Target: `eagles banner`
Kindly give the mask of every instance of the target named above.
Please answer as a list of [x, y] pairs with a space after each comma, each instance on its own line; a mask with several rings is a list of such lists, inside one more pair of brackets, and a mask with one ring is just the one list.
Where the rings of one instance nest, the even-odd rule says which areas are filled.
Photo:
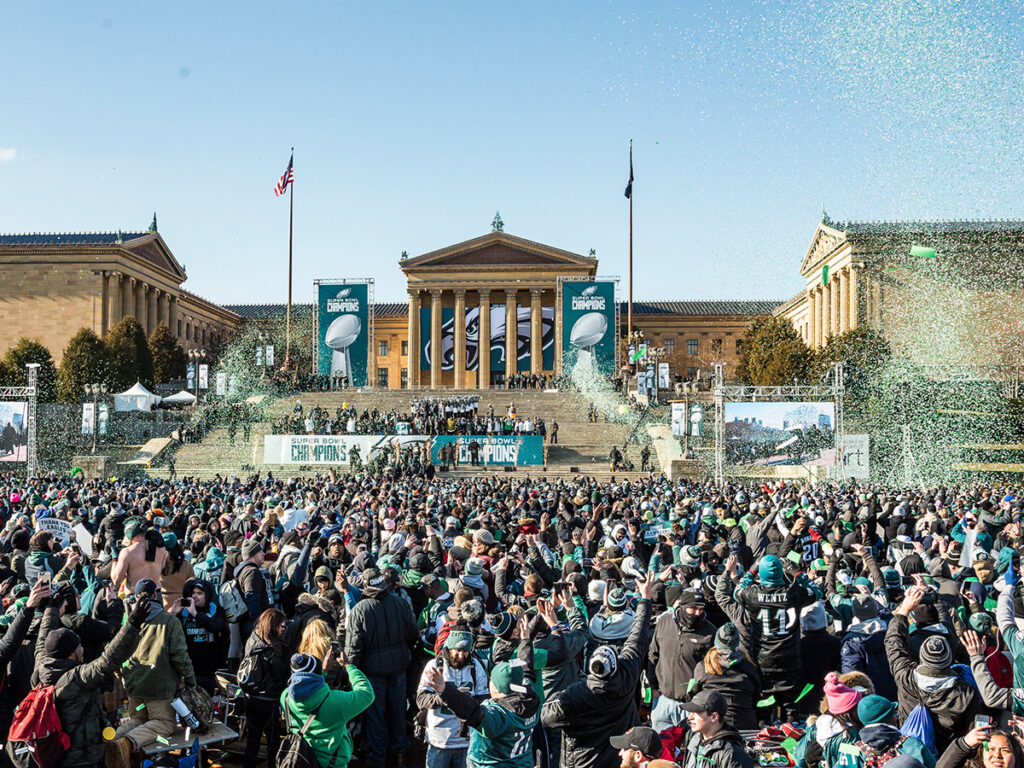
[[[505, 360], [506, 316], [505, 304], [490, 306], [490, 339], [482, 342], [479, 336], [480, 326], [480, 307], [469, 307], [465, 313], [466, 371], [479, 370], [480, 355], [489, 350], [491, 371], [508, 371]], [[516, 372], [529, 372], [531, 368], [531, 306], [517, 306], [517, 355]], [[444, 307], [441, 311], [441, 334], [440, 339], [441, 371], [450, 371], [454, 369], [455, 348], [454, 308]], [[554, 307], [543, 307], [541, 311], [542, 341], [542, 369], [550, 371], [554, 369]], [[420, 307], [420, 371], [430, 371], [433, 357], [431, 345], [431, 307]]]
[[342, 284], [319, 281], [316, 285], [317, 327], [317, 375], [344, 379], [349, 386], [363, 387], [368, 385], [367, 368], [369, 356], [369, 297], [368, 284], [353, 282]]
[[588, 282], [564, 281], [562, 287], [563, 367], [568, 371], [581, 355], [590, 355], [601, 373], [610, 374], [614, 372], [615, 358], [615, 283], [611, 281], [596, 281]]

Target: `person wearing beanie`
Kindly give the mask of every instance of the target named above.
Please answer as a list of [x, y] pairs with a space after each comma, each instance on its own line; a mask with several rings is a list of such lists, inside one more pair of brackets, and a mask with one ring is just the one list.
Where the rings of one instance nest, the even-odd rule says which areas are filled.
[[[650, 642], [649, 624], [652, 610], [651, 602], [656, 590], [656, 576], [647, 573], [646, 578], [636, 581], [640, 598], [630, 633], [620, 653], [604, 645], [588, 661], [587, 677], [548, 697], [541, 710], [541, 718], [546, 728], [562, 730], [561, 764], [577, 766], [615, 765], [617, 758], [616, 750], [608, 743], [611, 736], [621, 734], [639, 722], [635, 696], [640, 675], [646, 664]], [[600, 651], [613, 663], [594, 663]]]
[[800, 623], [795, 619], [805, 607], [823, 598], [821, 591], [801, 572], [791, 583], [787, 583], [781, 560], [776, 555], [764, 555], [758, 563], [756, 584], [750, 572], [744, 576], [735, 592], [735, 601], [745, 609], [750, 621], [748, 627], [750, 652], [761, 672], [763, 696], [773, 696], [776, 703], [782, 708], [785, 720], [792, 721], [797, 719], [796, 699], [804, 687], [801, 650]]
[[348, 727], [349, 723], [368, 708], [374, 700], [374, 692], [369, 681], [363, 673], [339, 654], [336, 660], [347, 676], [351, 690], [332, 690], [324, 680], [321, 660], [306, 654], [295, 654], [290, 661], [291, 674], [288, 686], [280, 696], [280, 706], [289, 729], [293, 731], [300, 729], [309, 721], [303, 736], [313, 751], [320, 766], [336, 765], [340, 767], [348, 765], [352, 755], [353, 743]]
[[932, 635], [922, 643], [919, 662], [914, 656], [909, 643], [908, 624], [910, 614], [920, 605], [926, 594], [926, 588], [914, 585], [907, 590], [907, 594], [890, 621], [885, 640], [885, 648], [897, 687], [900, 719], [901, 723], [919, 703], [929, 710], [935, 726], [936, 746], [940, 751], [947, 747], [953, 735], [966, 732], [972, 728], [973, 719], [982, 705], [977, 689], [953, 670], [953, 654], [949, 642], [942, 635]]
[[611, 589], [606, 590], [602, 608], [590, 619], [589, 626], [590, 639], [589, 644], [590, 651], [600, 645], [609, 645], [620, 651], [629, 633], [636, 613], [630, 606], [624, 589], [620, 585]]
[[[42, 612], [35, 649], [35, 663], [31, 681], [33, 686], [54, 686], [54, 704], [70, 743], [61, 758], [62, 766], [94, 766], [105, 761], [105, 747], [101, 732], [107, 720], [103, 703], [103, 688], [114, 682], [114, 674], [129, 657], [139, 641], [140, 629], [148, 619], [151, 610], [147, 602], [140, 602], [129, 612], [126, 622], [106, 646], [99, 658], [83, 664], [83, 648], [78, 634], [61, 625], [61, 607], [65, 599], [58, 593]], [[39, 605], [50, 596], [50, 587], [45, 582], [36, 584], [10, 630], [0, 645], [0, 660], [6, 665], [10, 654], [7, 646], [12, 641], [20, 643]], [[111, 758], [126, 768], [131, 746], [126, 740], [109, 747]]]
[[698, 664], [694, 672], [694, 683], [687, 697], [687, 702], [700, 691], [715, 691], [724, 697], [728, 706], [724, 722], [738, 730], [757, 730], [758, 720], [755, 703], [760, 700], [761, 682], [759, 672], [740, 647], [740, 632], [734, 623], [728, 622], [720, 627], [715, 634], [713, 645]]
[[858, 671], [868, 675], [880, 695], [893, 699], [897, 698], [897, 687], [890, 668], [885, 646], [887, 623], [878, 615], [878, 604], [873, 596], [860, 594], [852, 598], [852, 619], [848, 631], [841, 639], [841, 669], [843, 673]]
[[361, 572], [362, 590], [361, 599], [348, 611], [348, 624], [345, 636], [345, 657], [365, 674], [373, 688], [374, 698], [364, 719], [368, 765], [384, 765], [390, 753], [403, 763], [410, 746], [405, 727], [406, 697], [406, 676], [413, 657], [411, 652], [420, 638], [410, 604], [389, 588], [387, 580], [377, 569], [371, 567]]
[[653, 671], [651, 686], [660, 693], [650, 714], [654, 730], [662, 731], [679, 723], [685, 716], [681, 708], [687, 696], [694, 670], [712, 646], [716, 629], [705, 616], [705, 601], [702, 591], [686, 590], [681, 595], [673, 609], [660, 614], [656, 621], [649, 654], [650, 659], [649, 674]]
[[797, 703], [797, 709], [803, 717], [815, 711], [822, 697], [822, 688], [827, 672], [840, 668], [841, 660], [841, 639], [828, 631], [828, 618], [822, 600], [802, 609], [800, 621], [801, 627], [801, 648], [814, 648], [814, 653], [803, 653], [802, 666], [805, 685], [812, 684], [814, 688]]
[[[464, 691], [447, 677], [443, 667], [435, 664], [425, 671], [421, 684], [425, 696], [429, 696], [431, 701], [442, 705], [469, 728], [469, 744], [465, 763], [472, 768], [490, 768], [495, 765], [511, 768], [530, 768], [534, 766], [533, 734], [539, 722], [539, 702], [532, 679], [534, 664], [532, 645], [532, 632], [528, 629], [529, 621], [523, 618], [518, 629], [519, 645], [515, 659], [498, 662], [493, 668], [488, 685], [490, 698], [477, 696], [469, 691]], [[433, 763], [428, 761], [427, 765], [455, 765], [459, 763]]]
[[[465, 765], [469, 744], [469, 735], [453, 712], [446, 708], [440, 695], [428, 685], [428, 680], [435, 669], [441, 668], [444, 681], [481, 702], [488, 697], [488, 680], [483, 665], [473, 654], [474, 638], [468, 626], [456, 625], [451, 629], [439, 654], [426, 665], [420, 678], [416, 693], [416, 705], [424, 713], [427, 745], [427, 765]], [[508, 631], [500, 617], [507, 618], [512, 624], [510, 614], [501, 614], [498, 618], [499, 628]]]
[[932, 768], [936, 765], [936, 756], [921, 740], [913, 736], [904, 736], [901, 732], [897, 721], [898, 704], [882, 696], [870, 695], [862, 698], [857, 707], [857, 714], [862, 726], [854, 745], [860, 752], [860, 765], [897, 765], [907, 768], [919, 767]]
[[237, 622], [241, 641], [244, 645], [255, 627], [255, 622], [262, 613], [273, 606], [270, 593], [269, 574], [264, 567], [265, 555], [260, 539], [254, 536], [243, 541], [240, 550], [241, 561], [233, 568], [232, 577], [236, 582], [246, 607], [246, 612], [241, 620]]

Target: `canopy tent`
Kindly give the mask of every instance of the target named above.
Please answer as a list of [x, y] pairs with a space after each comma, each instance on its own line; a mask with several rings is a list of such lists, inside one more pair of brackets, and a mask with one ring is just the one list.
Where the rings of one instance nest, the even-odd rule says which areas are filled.
[[163, 398], [162, 403], [166, 405], [190, 405], [196, 402], [195, 396], [186, 390], [182, 390], [173, 395]]
[[150, 411], [152, 406], [161, 402], [161, 398], [148, 391], [142, 384], [138, 382], [125, 392], [114, 395], [114, 404], [116, 412], [131, 411]]

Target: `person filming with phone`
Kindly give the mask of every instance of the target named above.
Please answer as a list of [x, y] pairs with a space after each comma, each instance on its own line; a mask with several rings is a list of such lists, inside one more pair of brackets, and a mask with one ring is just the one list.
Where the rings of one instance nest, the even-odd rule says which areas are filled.
[[227, 620], [223, 609], [216, 604], [212, 583], [198, 579], [192, 579], [185, 583], [181, 597], [174, 599], [168, 613], [181, 618], [189, 655], [192, 660], [197, 684], [212, 694], [215, 686], [216, 670], [223, 668], [226, 658]]

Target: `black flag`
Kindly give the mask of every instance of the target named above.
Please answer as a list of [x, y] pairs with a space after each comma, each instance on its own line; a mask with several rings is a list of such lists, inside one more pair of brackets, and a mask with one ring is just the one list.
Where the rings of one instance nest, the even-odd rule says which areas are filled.
[[632, 187], [634, 179], [632, 159], [632, 142], [630, 142], [630, 148], [629, 152], [630, 158], [630, 170], [629, 177], [624, 194], [626, 198], [631, 199], [632, 191]]

